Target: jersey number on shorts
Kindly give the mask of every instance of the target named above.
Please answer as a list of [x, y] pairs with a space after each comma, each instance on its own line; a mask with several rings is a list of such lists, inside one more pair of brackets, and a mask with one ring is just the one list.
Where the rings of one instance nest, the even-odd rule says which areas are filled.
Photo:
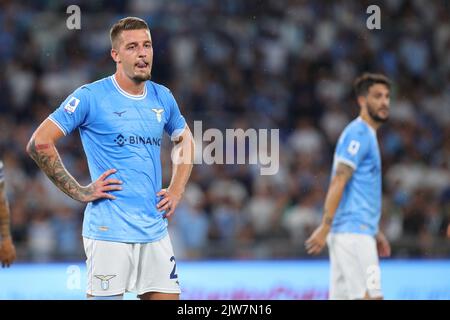
[[367, 280], [366, 284], [368, 289], [371, 290], [381, 290], [381, 270], [379, 266], [377, 265], [372, 265], [368, 267], [367, 272]]
[[170, 274], [170, 279], [177, 279], [178, 277], [179, 276], [175, 273], [176, 271], [176, 263], [175, 258], [173, 255], [170, 259], [171, 262], [174, 262], [174, 265], [171, 273]]

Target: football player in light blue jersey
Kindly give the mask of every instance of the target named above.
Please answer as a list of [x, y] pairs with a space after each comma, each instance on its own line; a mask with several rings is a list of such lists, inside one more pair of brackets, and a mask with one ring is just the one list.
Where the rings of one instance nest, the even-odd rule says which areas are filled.
[[[83, 223], [83, 238], [87, 261], [88, 278], [87, 293], [89, 298], [122, 298], [124, 291], [136, 292], [141, 299], [178, 299], [180, 291], [174, 255], [167, 228], [167, 218], [171, 216], [179, 203], [190, 175], [193, 161], [193, 138], [172, 94], [166, 87], [150, 81], [153, 58], [152, 38], [146, 22], [138, 18], [130, 17], [119, 20], [110, 30], [112, 48], [111, 55], [116, 64], [117, 71], [114, 75], [80, 87], [71, 94], [39, 127], [30, 139], [27, 150], [30, 155], [56, 186], [73, 199], [87, 203]], [[92, 181], [88, 186], [81, 186], [65, 168], [55, 147], [56, 141], [63, 136], [72, 133], [75, 129], [79, 130]], [[167, 189], [162, 188], [160, 150], [164, 131], [169, 134], [174, 143], [172, 179]]]
[[13, 242], [11, 234], [10, 225], [10, 214], [9, 207], [6, 195], [3, 163], [0, 159], [0, 261], [3, 267], [9, 267], [13, 263], [16, 258], [16, 251]]
[[319, 254], [328, 242], [331, 268], [330, 285], [330, 299], [382, 299], [381, 282], [378, 255], [382, 257], [390, 256], [390, 245], [378, 227], [381, 214], [382, 191], [381, 166], [381, 160], [376, 131], [389, 118], [390, 90], [390, 81], [383, 75], [366, 73], [355, 80], [354, 87], [360, 109], [360, 115], [345, 128], [338, 141], [334, 156], [331, 182], [326, 197], [322, 222], [305, 243], [308, 254]]

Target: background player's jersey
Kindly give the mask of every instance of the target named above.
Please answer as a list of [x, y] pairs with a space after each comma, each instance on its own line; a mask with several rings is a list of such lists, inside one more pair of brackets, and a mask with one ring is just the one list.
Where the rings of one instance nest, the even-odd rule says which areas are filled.
[[375, 130], [359, 117], [348, 125], [340, 136], [335, 150], [332, 175], [334, 176], [338, 162], [341, 162], [348, 165], [354, 169], [352, 177], [347, 184], [333, 221], [332, 232], [337, 233], [358, 233], [374, 235], [378, 232], [378, 225], [381, 214], [382, 188], [381, 181], [381, 159]]
[[48, 117], [67, 135], [78, 127], [87, 159], [91, 178], [94, 182], [104, 171], [114, 168], [118, 171], [107, 178], [116, 178], [123, 181], [123, 190], [112, 192], [117, 200], [101, 199], [87, 204], [83, 224], [83, 236], [94, 239], [133, 243], [158, 241], [167, 234], [167, 222], [156, 208], [159, 198], [156, 194], [162, 187], [162, 179], [160, 153], [163, 131], [166, 131], [173, 139], [185, 129], [186, 123], [171, 92], [166, 88], [151, 81], [147, 81], [142, 95], [136, 96], [128, 94], [119, 87], [114, 77], [114, 75], [79, 88], [65, 100], [57, 110]]

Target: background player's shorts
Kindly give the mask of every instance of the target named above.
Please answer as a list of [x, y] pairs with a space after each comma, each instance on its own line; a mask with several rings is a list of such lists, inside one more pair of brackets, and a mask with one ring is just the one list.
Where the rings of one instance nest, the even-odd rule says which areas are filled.
[[139, 295], [148, 292], [175, 293], [180, 293], [178, 278], [176, 271], [176, 265], [172, 247], [169, 235], [166, 235], [164, 238], [156, 242], [148, 243], [125, 243], [97, 240], [87, 238], [83, 238], [85, 251], [87, 258], [86, 262], [87, 266], [87, 293], [94, 296], [107, 296], [123, 294], [125, 292], [134, 292]]
[[367, 292], [370, 298], [382, 298], [380, 269], [376, 244], [374, 237], [362, 234], [338, 233], [330, 233], [327, 240], [329, 250], [331, 267], [329, 299], [363, 299]]

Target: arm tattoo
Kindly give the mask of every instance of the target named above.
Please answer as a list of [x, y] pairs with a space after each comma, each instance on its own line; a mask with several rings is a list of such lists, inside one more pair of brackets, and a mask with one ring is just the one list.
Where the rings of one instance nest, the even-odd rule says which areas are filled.
[[[338, 178], [339, 182], [329, 189], [325, 203], [324, 213], [322, 223], [328, 227], [332, 226], [334, 216], [340, 200], [341, 198], [341, 193], [343, 190], [342, 186], [346, 184], [348, 180], [352, 177], [353, 171], [351, 167], [347, 165], [342, 163], [338, 163], [335, 174], [334, 178]], [[340, 183], [344, 180], [344, 184]]]
[[10, 215], [9, 208], [7, 200], [5, 193], [5, 184], [4, 182], [0, 182], [0, 239], [4, 239], [8, 237], [10, 237]]
[[333, 217], [330, 217], [329, 212], [328, 214], [328, 210], [326, 210], [324, 214], [324, 218], [323, 219], [324, 223], [328, 226], [331, 226], [333, 221]]
[[36, 145], [34, 139], [31, 139], [29, 147], [31, 157], [44, 172], [59, 189], [72, 198], [76, 200], [81, 201], [92, 192], [92, 187], [86, 188], [82, 187], [70, 174], [64, 166], [56, 149], [53, 149], [51, 145], [45, 144]]
[[338, 177], [342, 177], [348, 180], [351, 178], [354, 170], [349, 166], [345, 164], [341, 163], [338, 163], [335, 175]]

